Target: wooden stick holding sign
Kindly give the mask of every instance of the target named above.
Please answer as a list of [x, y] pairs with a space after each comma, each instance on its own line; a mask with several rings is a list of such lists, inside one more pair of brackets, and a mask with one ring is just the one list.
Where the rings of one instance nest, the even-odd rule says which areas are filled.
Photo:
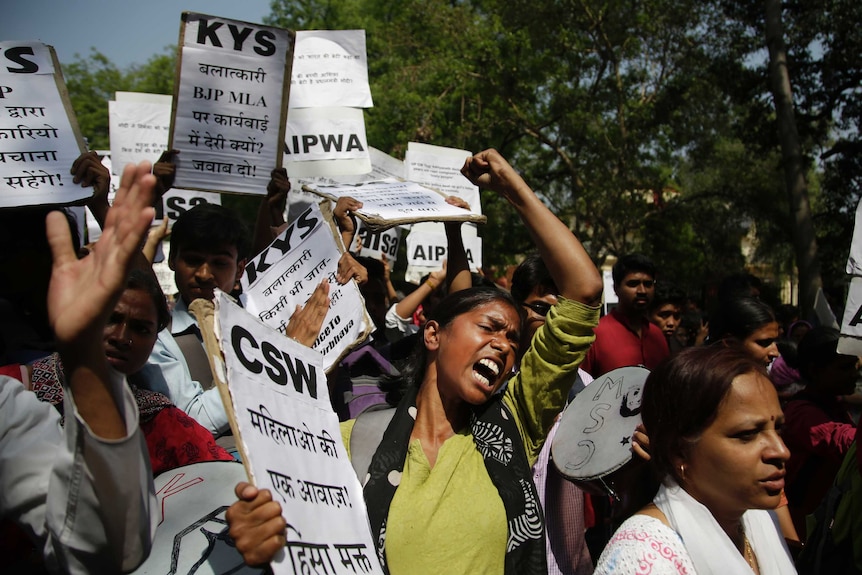
[[387, 179], [381, 181], [353, 184], [331, 185], [312, 184], [303, 186], [303, 190], [316, 194], [334, 201], [343, 196], [350, 196], [363, 203], [363, 207], [354, 213], [373, 231], [391, 228], [396, 225], [429, 221], [453, 221], [485, 223], [486, 217], [448, 203], [446, 194], [414, 182]]
[[258, 488], [269, 489], [281, 506], [287, 526], [285, 550], [276, 555], [271, 567], [275, 574], [321, 572], [336, 574], [382, 573], [368, 526], [367, 514], [361, 487], [350, 463], [341, 436], [338, 418], [331, 408], [321, 354], [278, 333], [235, 304], [223, 293], [217, 291], [213, 327], [201, 325], [208, 346], [217, 338], [220, 352], [210, 354], [214, 362], [217, 385], [222, 390], [227, 414], [251, 482]]

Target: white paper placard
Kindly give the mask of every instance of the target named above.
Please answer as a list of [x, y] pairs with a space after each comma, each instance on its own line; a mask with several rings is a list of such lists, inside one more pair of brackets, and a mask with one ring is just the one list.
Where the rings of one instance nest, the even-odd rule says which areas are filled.
[[367, 71], [366, 38], [364, 30], [313, 30], [309, 31], [297, 31], [291, 78], [289, 107], [293, 109], [302, 108], [340, 106], [360, 108], [369, 108], [373, 106]]
[[176, 159], [177, 168], [175, 185], [182, 188], [265, 195], [272, 170], [281, 166], [281, 151], [286, 104], [284, 91], [285, 69], [291, 59], [292, 39], [287, 30], [199, 14], [184, 13], [179, 77], [175, 89], [175, 104], [170, 147], [181, 152]]
[[114, 101], [109, 101], [109, 120], [111, 155], [116, 175], [120, 175], [125, 165], [132, 163], [137, 164], [144, 160], [155, 163], [168, 146], [172, 97], [167, 95], [123, 92], [117, 92]]
[[470, 206], [471, 211], [477, 214], [482, 214], [479, 189], [460, 173], [466, 159], [473, 154], [469, 151], [417, 143], [409, 141], [408, 150], [405, 157], [406, 179], [439, 190], [447, 196], [454, 195], [464, 199]]
[[60, 71], [56, 66], [52, 48], [42, 43], [22, 41], [18, 42], [0, 42], [0, 161], [0, 207], [11, 207], [70, 203], [92, 196], [93, 188], [83, 188], [73, 183], [70, 169], [76, 158], [85, 151], [71, 106], [64, 102], [65, 88]]
[[357, 230], [350, 251], [356, 253], [360, 256], [371, 257], [381, 261], [384, 253], [393, 269], [397, 261], [398, 251], [401, 235], [401, 228], [397, 226], [380, 231], [375, 231], [364, 225], [361, 220], [357, 220]]
[[840, 330], [841, 334], [844, 335], [858, 338], [862, 338], [862, 277], [852, 277], [851, 281]]
[[362, 208], [355, 211], [357, 215], [365, 219], [376, 227], [390, 227], [399, 223], [423, 221], [468, 221], [482, 218], [474, 212], [446, 203], [446, 196], [435, 190], [414, 182], [388, 179], [383, 181], [352, 184], [307, 186], [313, 191], [334, 200], [344, 196], [349, 196], [364, 203]]
[[[448, 244], [445, 233], [441, 231], [425, 231], [419, 230], [414, 227], [406, 237], [407, 255], [408, 265], [436, 270], [441, 269], [444, 261], [448, 256]], [[482, 239], [468, 232], [466, 226], [462, 228], [462, 239], [471, 271], [476, 271], [481, 267]]]
[[167, 217], [171, 221], [171, 225], [176, 222], [180, 215], [198, 205], [207, 203], [212, 204], [221, 205], [221, 197], [220, 193], [197, 191], [199, 190], [187, 190], [176, 188], [172, 188], [163, 195], [163, 210], [162, 214]]
[[846, 273], [850, 275], [862, 276], [862, 200], [861, 198], [855, 210], [854, 227], [850, 251], [846, 267]]
[[295, 574], [321, 572], [336, 574], [381, 573], [369, 527], [363, 494], [342, 442], [338, 418], [331, 408], [322, 358], [318, 353], [277, 333], [219, 293], [216, 299], [217, 332], [224, 357], [230, 398], [252, 481], [258, 488], [270, 489], [274, 500], [280, 503], [287, 524], [285, 548], [278, 553], [272, 563], [273, 573]]
[[283, 333], [297, 305], [304, 305], [323, 279], [328, 278], [330, 286], [330, 308], [324, 320], [320, 335], [312, 347], [323, 354], [327, 371], [333, 367], [341, 356], [371, 331], [371, 323], [358, 287], [353, 280], [342, 286], [334, 280], [341, 254], [331, 229], [317, 205], [312, 205], [294, 221], [263, 251], [247, 263], [241, 281], [243, 292], [241, 297], [244, 307], [266, 324]]
[[371, 161], [366, 136], [363, 110], [356, 108], [331, 107], [319, 108], [291, 109], [288, 114], [288, 121], [285, 134], [284, 153], [284, 164], [289, 174], [294, 177], [350, 175], [371, 172]]

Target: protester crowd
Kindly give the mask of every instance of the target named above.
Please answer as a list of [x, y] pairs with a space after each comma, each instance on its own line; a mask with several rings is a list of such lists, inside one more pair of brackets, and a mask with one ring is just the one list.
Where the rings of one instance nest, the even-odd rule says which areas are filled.
[[[580, 242], [497, 151], [488, 149], [467, 159], [462, 172], [470, 182], [509, 201], [537, 248], [515, 270], [508, 290], [469, 270], [459, 223], [446, 222], [447, 264], [403, 295], [391, 283], [389, 263], [346, 252], [339, 264], [338, 283], [358, 282], [375, 330], [328, 374], [332, 406], [342, 420], [342, 436], [362, 485], [377, 556], [388, 573], [790, 573], [809, 569], [814, 551], [823, 551], [850, 573], [862, 573], [862, 524], [846, 505], [859, 506], [862, 460], [854, 444], [859, 422], [851, 414], [859, 372], [858, 357], [838, 354], [838, 330], [794, 317], [786, 323], [760, 297], [758, 279], [745, 273], [727, 278], [708, 308], [662, 280], [661, 264], [642, 254], [620, 254], [612, 270], [617, 304], [602, 314], [602, 277]], [[175, 303], [170, 310], [152, 271], [152, 248], [141, 250], [154, 211], [146, 206], [171, 186], [171, 152], [155, 164], [127, 168], [113, 206], [106, 205], [107, 171], [91, 152], [72, 166], [75, 183], [96, 188], [91, 203], [103, 229], [99, 242], [85, 247], [68, 232], [77, 228], [62, 209], [0, 210], [7, 255], [2, 290], [0, 469], [5, 554], [20, 572], [106, 573], [131, 570], [147, 558], [157, 523], [152, 477], [188, 464], [239, 459], [221, 394], [215, 383], [191, 302], [214, 297], [216, 289], [236, 295], [245, 263], [278, 235], [290, 186], [284, 170], [275, 170], [253, 231], [226, 207], [206, 204], [183, 213], [170, 231], [170, 264], [176, 284]], [[551, 445], [568, 439], [559, 431], [568, 407], [593, 392], [602, 376], [634, 365], [650, 370], [644, 385], [619, 408], [642, 416], [642, 425], [631, 424], [631, 440], [630, 494], [573, 482], [555, 463]], [[280, 506], [269, 491], [241, 482], [227, 516], [229, 535], [248, 565], [266, 564], [285, 546], [287, 534]], [[286, 335], [310, 347], [321, 327], [329, 288], [324, 282], [286, 326]], [[354, 244], [356, 200], [341, 198], [332, 211], [346, 247]], [[836, 476], [858, 490], [827, 510], [820, 503], [834, 499]], [[818, 511], [841, 527], [824, 536], [811, 518]], [[157, 243], [168, 231], [157, 227], [150, 232]]]

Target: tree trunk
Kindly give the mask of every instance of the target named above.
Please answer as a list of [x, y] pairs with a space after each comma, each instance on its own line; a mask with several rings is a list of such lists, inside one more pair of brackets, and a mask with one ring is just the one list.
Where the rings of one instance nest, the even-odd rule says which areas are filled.
[[769, 82], [775, 105], [778, 133], [782, 156], [786, 190], [789, 200], [793, 240], [799, 274], [799, 301], [804, 319], [812, 316], [816, 292], [822, 285], [816, 238], [812, 220], [800, 141], [795, 121], [792, 91], [787, 62], [787, 53], [784, 40], [781, 7], [781, 0], [765, 0], [766, 21], [765, 26], [766, 42], [769, 54]]

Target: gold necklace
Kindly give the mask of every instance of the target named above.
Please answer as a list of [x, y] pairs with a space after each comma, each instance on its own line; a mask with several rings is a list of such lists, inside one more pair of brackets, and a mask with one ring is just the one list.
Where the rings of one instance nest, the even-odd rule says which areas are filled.
[[744, 554], [743, 554], [745, 559], [751, 568], [755, 573], [759, 572], [756, 556], [754, 555], [753, 550], [747, 537], [743, 531]]

